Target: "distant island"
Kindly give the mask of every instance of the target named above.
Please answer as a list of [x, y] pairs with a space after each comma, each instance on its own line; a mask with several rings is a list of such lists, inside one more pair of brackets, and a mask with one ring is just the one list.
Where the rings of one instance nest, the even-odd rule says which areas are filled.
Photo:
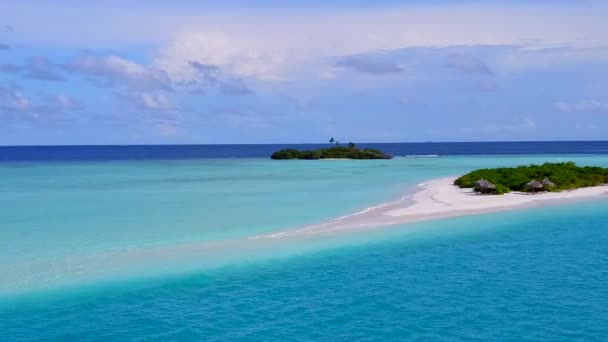
[[376, 149], [358, 149], [355, 144], [349, 142], [347, 146], [340, 146], [339, 142], [333, 138], [328, 141], [337, 145], [329, 148], [314, 150], [309, 150], [285, 149], [277, 151], [271, 155], [271, 159], [279, 160], [298, 159], [312, 160], [325, 159], [391, 159], [392, 156]]
[[563, 163], [547, 163], [540, 165], [533, 165], [508, 168], [478, 169], [458, 178], [453, 183], [461, 188], [472, 188], [478, 192], [490, 194], [504, 194], [512, 191], [527, 192], [540, 192], [545, 191], [554, 192], [602, 185], [608, 182], [608, 168], [586, 166], [582, 167], [578, 166], [573, 162], [565, 162]]

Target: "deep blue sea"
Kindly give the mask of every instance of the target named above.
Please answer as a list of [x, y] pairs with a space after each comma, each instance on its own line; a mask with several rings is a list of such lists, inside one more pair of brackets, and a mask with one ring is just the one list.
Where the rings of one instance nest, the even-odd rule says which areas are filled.
[[0, 149], [0, 341], [445, 341], [607, 341], [608, 333], [608, 199], [362, 230], [314, 234], [304, 237], [275, 234], [349, 214], [402, 196], [429, 179], [461, 174], [476, 168], [562, 161], [608, 167], [608, 142], [520, 142], [516, 143], [460, 143], [370, 144], [398, 156], [391, 160], [365, 161], [271, 161], [268, 154], [287, 145], [6, 147]]
[[[0, 161], [4, 162], [15, 161], [100, 161], [109, 160], [204, 159], [250, 158], [267, 158], [275, 151], [288, 148], [305, 149], [315, 149], [328, 147], [328, 144], [274, 144], [242, 145], [235, 144], [231, 145], [135, 145], [113, 146], [0, 146]], [[365, 143], [356, 145], [362, 148], [378, 148], [393, 156], [468, 155], [541, 154], [608, 154], [608, 141], [567, 141], [523, 142], [465, 142], [443, 143], [428, 142], [424, 143]]]

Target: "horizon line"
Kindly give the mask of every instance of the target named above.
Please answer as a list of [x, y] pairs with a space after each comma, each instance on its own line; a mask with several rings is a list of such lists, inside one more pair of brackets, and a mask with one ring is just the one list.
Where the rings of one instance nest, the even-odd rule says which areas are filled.
[[[148, 144], [144, 143], [140, 144], [64, 144], [26, 145], [0, 145], [0, 148], [15, 147], [122, 147], [145, 146], [242, 146], [265, 145], [269, 146], [276, 145], [334, 145], [327, 142], [323, 143], [319, 142], [298, 142], [296, 143], [200, 143], [166, 144]], [[368, 144], [460, 144], [464, 143], [468, 144], [487, 143], [557, 143], [580, 142], [608, 142], [608, 140], [501, 140], [493, 141], [489, 140], [487, 141], [429, 141], [407, 142], [362, 142], [354, 143], [363, 145]]]

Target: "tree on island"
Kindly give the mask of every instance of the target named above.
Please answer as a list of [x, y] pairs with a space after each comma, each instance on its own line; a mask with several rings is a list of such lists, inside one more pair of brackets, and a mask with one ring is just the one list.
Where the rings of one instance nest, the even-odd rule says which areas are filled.
[[[377, 149], [358, 149], [354, 143], [350, 142], [347, 147], [331, 147], [323, 149], [302, 151], [295, 149], [285, 149], [277, 151], [271, 155], [271, 159], [305, 159], [310, 160], [331, 158], [332, 159], [390, 159], [393, 157]], [[334, 138], [330, 139], [330, 143], [337, 142]]]
[[[529, 165], [506, 168], [480, 169], [471, 172], [456, 179], [454, 184], [462, 188], [479, 188], [478, 184], [479, 180], [490, 182], [496, 186], [491, 193], [498, 194], [503, 194], [512, 191], [530, 192], [535, 193], [539, 191], [559, 191], [576, 189], [586, 187], [597, 186], [605, 184], [608, 179], [608, 168], [589, 166], [580, 167], [573, 162], [566, 162], [562, 163], [545, 163], [541, 165]], [[542, 183], [536, 179], [543, 179]]]
[[335, 143], [337, 148], [338, 146], [339, 148], [339, 141], [335, 139], [333, 138], [335, 137], [331, 137], [329, 141], [330, 145], [331, 144]]

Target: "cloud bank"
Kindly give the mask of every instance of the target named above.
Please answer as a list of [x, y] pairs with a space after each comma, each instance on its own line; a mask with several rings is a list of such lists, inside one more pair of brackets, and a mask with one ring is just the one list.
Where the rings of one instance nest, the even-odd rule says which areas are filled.
[[[509, 4], [437, 1], [430, 5], [424, 3], [359, 7], [352, 5], [254, 8], [246, 2], [239, 9], [190, 3], [186, 11], [184, 2], [146, 4], [144, 12], [136, 3], [111, 1], [101, 5], [71, 2], [51, 3], [26, 1], [0, 3], [0, 13], [6, 14], [18, 31], [2, 32], [0, 47], [0, 115], [17, 126], [51, 121], [65, 125], [58, 132], [87, 132], [99, 136], [116, 134], [118, 140], [129, 135], [135, 141], [158, 138], [192, 142], [235, 142], [312, 141], [336, 134], [356, 140], [466, 140], [492, 137], [496, 139], [547, 138], [571, 134], [573, 113], [587, 113], [595, 127], [602, 127], [608, 72], [608, 21], [604, 20], [608, 7], [600, 2], [580, 4], [574, 2]], [[582, 118], [577, 127], [591, 127]], [[550, 131], [541, 122], [555, 123]], [[308, 137], [303, 137], [301, 127], [307, 127]], [[471, 130], [471, 122], [482, 123]], [[432, 132], [419, 127], [433, 127]]]

